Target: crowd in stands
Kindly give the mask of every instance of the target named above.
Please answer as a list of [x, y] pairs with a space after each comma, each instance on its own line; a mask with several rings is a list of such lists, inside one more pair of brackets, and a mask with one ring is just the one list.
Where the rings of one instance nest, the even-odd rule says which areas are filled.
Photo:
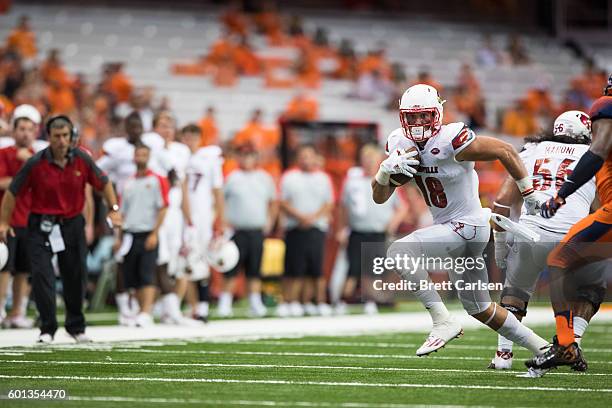
[[[277, 120], [316, 121], [320, 115], [319, 104], [312, 91], [323, 86], [323, 80], [344, 80], [353, 82], [353, 89], [347, 97], [379, 103], [391, 110], [396, 110], [399, 97], [408, 86], [419, 83], [435, 86], [446, 101], [444, 115], [445, 122], [463, 121], [475, 130], [486, 130], [519, 137], [530, 136], [548, 126], [559, 113], [572, 109], [587, 110], [592, 100], [601, 94], [600, 84], [605, 83], [606, 75], [590, 62], [586, 63], [584, 72], [567, 84], [554, 84], [567, 87], [562, 100], [557, 101], [551, 96], [550, 85], [544, 81], [510, 106], [499, 117], [497, 129], [486, 129], [487, 117], [498, 112], [487, 112], [481, 86], [473, 66], [486, 69], [502, 65], [520, 66], [530, 64], [532, 60], [521, 38], [516, 35], [509, 36], [506, 50], [498, 50], [489, 36], [484, 36], [482, 44], [474, 53], [473, 63], [463, 63], [454, 84], [443, 86], [431, 74], [428, 66], [420, 66], [414, 79], [407, 75], [405, 66], [391, 59], [381, 42], [361, 56], [352, 40], [342, 38], [337, 45], [330, 40], [330, 27], [317, 27], [312, 33], [307, 31], [301, 17], [284, 15], [276, 9], [273, 2], [266, 2], [259, 12], [246, 13], [233, 4], [219, 17], [224, 31], [214, 44], [192, 63], [175, 64], [171, 69], [175, 75], [209, 75], [217, 87], [235, 87], [242, 76], [262, 77], [266, 88], [295, 88], [295, 94]], [[44, 58], [38, 52], [34, 21], [23, 15], [0, 48], [0, 136], [9, 136], [11, 111], [20, 104], [34, 105], [44, 117], [59, 113], [69, 115], [78, 125], [82, 145], [96, 156], [102, 154], [102, 145], [108, 138], [123, 134], [122, 121], [130, 112], [139, 112], [145, 133], [152, 129], [154, 115], [158, 112], [171, 109], [168, 99], [155, 94], [155, 88], [137, 87], [125, 72], [123, 62], [108, 62], [103, 66], [97, 82], [91, 82], [80, 73], [67, 71], [59, 49], [51, 49]], [[260, 164], [278, 183], [283, 170], [279, 153], [281, 137], [278, 121], [265, 123], [262, 118], [266, 112], [259, 109], [253, 111], [249, 120], [232, 135], [220, 135], [215, 116], [215, 106], [207, 106], [197, 122], [201, 131], [201, 146], [221, 144], [226, 152], [244, 145], [251, 145], [259, 154]], [[480, 173], [482, 194], [494, 195], [501, 181], [499, 167], [483, 164]], [[263, 36], [268, 46], [287, 47], [295, 50], [296, 58], [260, 56], [252, 44], [255, 36]], [[426, 210], [421, 202], [412, 202], [403, 227], [410, 228], [424, 222], [423, 215]], [[229, 153], [223, 169], [226, 175], [238, 166]]]

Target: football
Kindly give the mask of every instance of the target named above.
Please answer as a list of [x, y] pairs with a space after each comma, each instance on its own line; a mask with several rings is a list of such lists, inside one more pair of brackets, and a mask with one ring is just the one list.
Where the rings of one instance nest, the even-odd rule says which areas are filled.
[[[410, 177], [400, 173], [398, 174], [392, 174], [389, 181], [392, 186], [397, 187], [401, 186], [407, 183], [413, 179], [413, 177]], [[405, 154], [416, 150], [418, 153], [418, 151], [417, 147], [413, 146], [405, 150]], [[419, 160], [420, 162], [420, 155], [416, 154], [418, 155], [414, 157], [415, 160]]]

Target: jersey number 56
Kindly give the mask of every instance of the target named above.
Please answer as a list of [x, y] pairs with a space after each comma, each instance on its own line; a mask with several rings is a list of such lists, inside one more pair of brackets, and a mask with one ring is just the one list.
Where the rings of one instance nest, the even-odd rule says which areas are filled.
[[[538, 159], [535, 161], [533, 174], [534, 178], [533, 185], [535, 190], [542, 191], [548, 190], [552, 184], [553, 178], [551, 169], [543, 167], [550, 162], [551, 159], [545, 158], [543, 159]], [[576, 160], [565, 158], [559, 165], [556, 171], [555, 178], [555, 187], [557, 191], [560, 189], [566, 178], [572, 174], [572, 170], [567, 168]]]

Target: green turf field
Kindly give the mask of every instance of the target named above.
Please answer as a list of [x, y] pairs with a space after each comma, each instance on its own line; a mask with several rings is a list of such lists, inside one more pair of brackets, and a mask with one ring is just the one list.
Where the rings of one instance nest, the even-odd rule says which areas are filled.
[[[591, 367], [587, 374], [577, 374], [563, 368], [540, 379], [516, 378], [528, 353], [520, 350], [515, 354], [515, 370], [498, 372], [485, 369], [496, 344], [495, 333], [485, 330], [473, 330], [431, 357], [417, 358], [413, 353], [424, 338], [424, 333], [389, 334], [346, 337], [312, 337], [222, 342], [145, 341], [132, 343], [96, 344], [87, 349], [70, 346], [0, 349], [0, 391], [4, 397], [10, 389], [65, 389], [70, 399], [51, 402], [0, 400], [1, 407], [51, 406], [89, 407], [156, 406], [215, 406], [386, 407], [396, 408], [416, 405], [491, 406], [560, 406], [610, 407], [612, 403], [612, 325], [594, 324], [589, 329], [583, 344]], [[540, 334], [550, 337], [553, 327], [536, 329]]]

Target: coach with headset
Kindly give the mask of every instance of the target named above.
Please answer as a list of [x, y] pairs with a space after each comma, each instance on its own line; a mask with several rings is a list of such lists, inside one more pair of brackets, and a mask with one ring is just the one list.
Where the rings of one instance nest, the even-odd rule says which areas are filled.
[[15, 204], [15, 198], [29, 189], [32, 197], [31, 212], [28, 221], [28, 240], [31, 258], [33, 292], [41, 322], [39, 343], [51, 343], [57, 328], [55, 293], [55, 276], [51, 261], [53, 255], [57, 254], [60, 273], [62, 279], [66, 312], [65, 329], [78, 342], [90, 342], [85, 333], [85, 320], [82, 308], [85, 290], [86, 274], [86, 256], [87, 250], [82, 212], [85, 199], [85, 189], [87, 184], [102, 192], [110, 210], [109, 217], [114, 226], [120, 227], [121, 219], [114, 190], [106, 175], [99, 169], [87, 153], [76, 146], [78, 134], [73, 124], [67, 116], [59, 115], [48, 120], [45, 124], [50, 146], [31, 157], [14, 177], [3, 199], [0, 211], [0, 240], [5, 241], [11, 232], [9, 224]]

